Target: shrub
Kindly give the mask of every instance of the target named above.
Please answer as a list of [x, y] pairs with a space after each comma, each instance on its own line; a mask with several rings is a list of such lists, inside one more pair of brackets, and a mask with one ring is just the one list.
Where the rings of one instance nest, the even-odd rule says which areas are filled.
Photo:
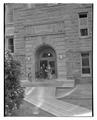
[[11, 116], [14, 110], [19, 109], [20, 104], [21, 104], [24, 97], [24, 91], [23, 87], [21, 87], [19, 79], [20, 73], [20, 63], [16, 60], [14, 58], [10, 53], [11, 52], [6, 51], [8, 52], [5, 52], [5, 56], [3, 57], [5, 57], [4, 62], [4, 87], [5, 91], [4, 89], [5, 100], [4, 109], [5, 109], [4, 111], [4, 115], [7, 116]]

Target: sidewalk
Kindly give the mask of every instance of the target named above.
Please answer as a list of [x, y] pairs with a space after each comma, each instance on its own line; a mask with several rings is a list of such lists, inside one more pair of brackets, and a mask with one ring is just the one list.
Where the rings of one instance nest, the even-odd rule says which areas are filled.
[[[38, 99], [37, 96], [39, 94], [34, 94], [38, 92], [36, 91], [38, 90], [32, 91], [31, 90], [25, 99], [27, 101], [24, 101], [23, 106], [21, 106], [20, 110], [19, 110], [14, 114], [18, 114], [13, 116], [31, 116], [36, 117], [34, 116], [39, 117], [52, 117], [57, 116], [57, 117], [61, 116], [59, 117], [68, 116], [83, 116], [84, 113], [84, 116], [92, 116], [92, 86], [89, 84], [85, 84], [87, 85], [79, 85], [75, 86], [78, 87], [71, 93], [62, 98], [58, 99], [54, 98], [56, 97], [48, 96], [48, 97], [43, 94], [44, 96], [45, 97], [41, 96], [40, 95]], [[40, 111], [38, 115], [34, 115], [33, 112], [34, 106], [37, 106], [38, 104]], [[47, 94], [47, 91], [46, 92]]]
[[[54, 96], [52, 96], [52, 91], [51, 94], [46, 94], [50, 92], [48, 91], [51, 91], [51, 87], [50, 89], [49, 87], [47, 92], [46, 90], [47, 88], [43, 88], [43, 87], [32, 89], [32, 92], [31, 89], [29, 93], [25, 98], [25, 100], [34, 105], [38, 106], [43, 110], [54, 115], [58, 117], [61, 116], [59, 117], [68, 116], [74, 116], [84, 114], [91, 113], [90, 117], [91, 116], [92, 116], [91, 110], [89, 110], [89, 109], [79, 105], [80, 104], [76, 104], [70, 103], [70, 101], [68, 101], [69, 99], [72, 101], [73, 96], [76, 100], [79, 98], [86, 98], [84, 97], [89, 98], [87, 97], [92, 98], [91, 97], [90, 91], [92, 93], [90, 88], [92, 87], [90, 85], [86, 86], [87, 85], [83, 86], [78, 85], [77, 88], [71, 93], [72, 92], [68, 92], [72, 94], [68, 94], [68, 96], [65, 96], [64, 98], [60, 99], [58, 99]], [[67, 100], [66, 102], [65, 100], [67, 99], [64, 99], [65, 97], [69, 98]], [[52, 90], [53, 92], [53, 89]], [[87, 93], [87, 96], [86, 95]]]
[[[73, 116], [80, 115], [81, 117], [81, 114], [85, 114], [91, 112], [91, 110], [85, 108], [80, 106], [76, 105], [66, 102], [59, 100], [57, 100], [57, 99], [53, 97], [49, 98], [45, 98], [41, 99], [43, 98], [37, 99], [37, 97], [35, 96], [28, 96], [30, 97], [24, 99], [27, 101], [28, 101], [28, 102], [33, 104], [37, 106], [38, 104], [39, 106], [42, 110], [43, 110], [56, 116], [59, 117]], [[92, 116], [92, 115], [93, 114], [89, 115]]]
[[78, 87], [74, 90], [76, 91], [74, 91], [70, 94], [64, 97], [59, 99], [60, 100], [65, 101], [63, 102], [68, 102], [72, 104], [81, 106], [86, 108], [92, 110], [92, 95], [93, 97], [92, 92], [92, 85], [90, 84], [81, 84], [76, 86]]

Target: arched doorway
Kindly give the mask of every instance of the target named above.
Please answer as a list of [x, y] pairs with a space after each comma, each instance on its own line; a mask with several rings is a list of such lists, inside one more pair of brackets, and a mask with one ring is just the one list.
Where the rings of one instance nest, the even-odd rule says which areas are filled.
[[57, 65], [56, 60], [56, 55], [55, 51], [51, 46], [47, 45], [42, 45], [44, 46], [40, 46], [36, 51], [36, 57], [35, 55], [36, 59], [35, 70], [36, 78], [48, 79], [47, 71], [47, 67], [50, 66], [51, 70], [52, 78], [56, 78], [57, 76], [57, 67], [56, 63]]

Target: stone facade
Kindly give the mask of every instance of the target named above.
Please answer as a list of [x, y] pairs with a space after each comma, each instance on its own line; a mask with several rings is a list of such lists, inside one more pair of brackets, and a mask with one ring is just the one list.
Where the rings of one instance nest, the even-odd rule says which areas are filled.
[[[7, 49], [7, 37], [11, 35], [15, 36], [14, 37], [14, 53], [18, 58], [21, 61], [22, 67], [21, 69], [22, 73], [21, 79], [24, 80], [28, 79], [28, 75], [30, 72], [31, 77], [31, 81], [35, 80], [35, 74], [36, 56], [35, 58], [36, 51], [39, 47], [47, 45], [52, 47], [56, 53], [56, 58], [57, 80], [65, 80], [74, 79], [76, 83], [83, 83], [92, 82], [92, 26], [93, 22], [92, 24], [93, 19], [92, 14], [93, 5], [91, 4], [29, 4], [31, 5], [25, 4], [10, 4], [12, 8], [13, 12], [13, 22], [6, 22], [5, 29], [6, 30], [5, 35], [6, 39], [5, 40], [5, 46]], [[79, 13], [87, 13], [87, 21], [88, 35], [86, 36], [81, 36], [80, 33], [80, 29], [81, 27], [80, 22]], [[88, 52], [89, 54], [89, 59], [90, 73], [87, 75], [83, 75], [82, 72], [82, 62], [81, 53], [83, 53], [84, 52]], [[8, 13], [7, 16], [9, 15]]]

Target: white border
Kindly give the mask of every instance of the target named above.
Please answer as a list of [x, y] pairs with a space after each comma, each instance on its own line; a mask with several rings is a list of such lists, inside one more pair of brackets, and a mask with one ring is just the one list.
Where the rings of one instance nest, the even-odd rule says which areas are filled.
[[94, 114], [95, 116], [93, 118], [89, 117], [64, 117], [66, 118], [62, 117], [58, 117], [52, 118], [46, 117], [46, 119], [58, 119], [56, 120], [64, 119], [66, 120], [71, 119], [69, 120], [73, 119], [71, 120], [86, 119], [97, 119], [96, 116], [97, 118], [97, 88], [96, 90], [97, 86], [97, 71], [96, 73], [97, 69], [97, 16], [96, 18], [97, 14], [97, 2], [96, 2], [97, 0], [73, 0], [75, 1], [71, 0], [59, 0], [61, 1], [53, 0], [35, 0], [35, 1], [31, 0], [17, 0], [19, 1], [13, 0], [1, 0], [0, 3], [0, 39], [1, 37], [0, 42], [0, 64], [1, 62], [0, 67], [0, 79], [1, 77], [0, 82], [0, 118], [1, 120], [4, 119], [10, 120], [12, 119], [16, 120], [17, 119], [24, 119], [22, 120], [30, 119], [38, 119], [36, 120], [40, 119], [38, 120], [43, 119], [45, 119], [45, 117], [34, 117], [36, 118], [32, 117], [13, 117], [15, 118], [11, 117], [3, 117], [3, 114], [4, 110], [3, 112], [4, 96], [4, 77], [3, 73], [4, 69], [3, 65], [4, 61], [3, 57], [4, 59], [3, 53], [4, 55], [3, 50], [4, 50], [3, 45], [4, 47], [3, 43], [4, 45], [3, 36], [4, 36], [3, 31], [4, 30], [3, 25], [4, 27], [3, 23], [4, 24], [3, 3], [32, 3], [32, 2], [33, 1], [33, 3], [90, 3], [94, 3], [94, 30], [93, 28], [94, 32], [93, 48], [94, 54], [93, 52], [94, 56], [93, 54], [94, 58], [93, 56], [94, 62], [94, 69], [93, 67], [94, 75], [94, 99], [95, 97], [94, 102], [94, 111], [95, 109]]

